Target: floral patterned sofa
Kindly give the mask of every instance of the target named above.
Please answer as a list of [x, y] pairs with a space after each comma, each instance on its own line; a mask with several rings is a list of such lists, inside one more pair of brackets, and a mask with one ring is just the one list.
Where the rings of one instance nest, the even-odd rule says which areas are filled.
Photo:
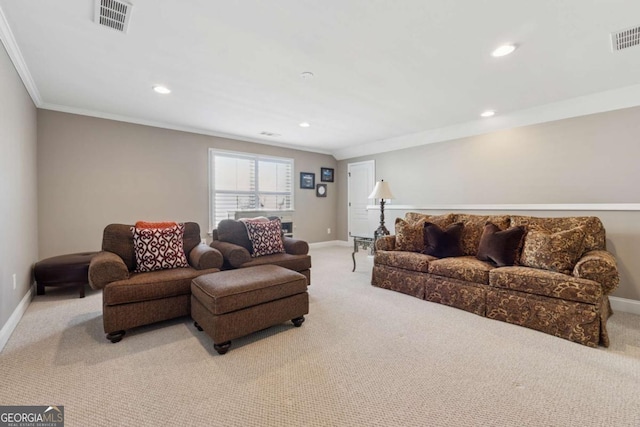
[[[597, 217], [540, 218], [532, 216], [452, 214], [434, 216], [408, 212], [404, 219], [396, 219], [396, 235], [385, 236], [377, 240], [372, 277], [372, 285], [408, 294], [418, 298], [451, 306], [493, 319], [527, 327], [592, 347], [610, 345], [605, 324], [611, 312], [608, 296], [618, 285], [619, 277], [615, 259], [605, 248], [605, 228]], [[479, 260], [478, 248], [486, 243], [485, 233], [491, 232], [489, 222], [500, 234], [521, 230], [520, 238], [512, 248], [516, 250], [512, 265], [490, 259]], [[429, 239], [426, 227], [442, 230], [455, 229], [459, 232], [460, 256], [437, 257], [423, 253]]]

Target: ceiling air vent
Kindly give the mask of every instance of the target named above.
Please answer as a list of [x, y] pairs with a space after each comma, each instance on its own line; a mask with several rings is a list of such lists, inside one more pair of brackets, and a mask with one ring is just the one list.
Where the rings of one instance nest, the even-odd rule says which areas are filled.
[[97, 23], [121, 32], [127, 32], [132, 5], [126, 2], [119, 0], [96, 0], [94, 20]]
[[614, 52], [622, 50], [631, 47], [635, 46], [640, 45], [640, 26], [639, 26], [612, 33], [611, 32], [612, 51]]

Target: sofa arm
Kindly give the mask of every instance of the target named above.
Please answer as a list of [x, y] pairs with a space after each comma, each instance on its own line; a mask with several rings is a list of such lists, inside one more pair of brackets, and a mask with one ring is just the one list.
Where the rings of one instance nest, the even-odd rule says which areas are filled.
[[89, 283], [92, 288], [97, 290], [105, 287], [108, 283], [129, 278], [129, 272], [127, 267], [123, 260], [119, 256], [114, 253], [106, 251], [102, 251], [95, 255], [92, 259], [89, 266], [88, 275]]
[[573, 276], [580, 278], [589, 279], [597, 282], [601, 284], [605, 295], [609, 294], [616, 289], [619, 283], [619, 275], [615, 258], [609, 252], [602, 250], [595, 250], [585, 253], [575, 266], [573, 270]]
[[213, 248], [218, 250], [222, 255], [226, 263], [227, 263], [232, 267], [237, 268], [241, 266], [245, 263], [251, 261], [251, 256], [248, 250], [240, 245], [236, 245], [231, 243], [215, 240], [209, 245]]
[[283, 243], [286, 253], [294, 255], [304, 255], [308, 254], [309, 246], [307, 242], [302, 240], [287, 237], [283, 237]]
[[198, 270], [217, 268], [221, 268], [223, 264], [223, 256], [220, 251], [204, 244], [198, 244], [189, 252], [189, 264], [193, 267]]
[[395, 250], [395, 235], [390, 235], [388, 236], [384, 236], [380, 237], [376, 240], [375, 247], [376, 250], [392, 251]]

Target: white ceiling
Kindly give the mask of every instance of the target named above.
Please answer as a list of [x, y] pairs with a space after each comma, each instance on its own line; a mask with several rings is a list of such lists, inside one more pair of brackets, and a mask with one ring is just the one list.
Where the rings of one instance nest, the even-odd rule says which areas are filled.
[[[612, 54], [609, 32], [640, 25], [640, 1], [636, 0], [320, 0], [222, 0], [129, 0], [134, 5], [127, 34], [93, 23], [94, 0], [39, 1], [35, 0], [0, 0], [0, 35], [38, 107], [123, 120], [333, 154], [338, 159], [600, 111], [640, 105], [640, 45]], [[501, 58], [490, 57], [490, 52], [505, 41], [520, 45], [514, 54]], [[165, 84], [173, 93], [161, 96], [150, 89], [155, 84]], [[479, 119], [479, 114], [488, 108], [499, 111], [493, 118]], [[299, 75], [309, 70], [316, 78], [304, 81]], [[277, 137], [261, 137], [263, 130], [282, 135]], [[297, 126], [303, 120], [312, 124], [308, 129]]]

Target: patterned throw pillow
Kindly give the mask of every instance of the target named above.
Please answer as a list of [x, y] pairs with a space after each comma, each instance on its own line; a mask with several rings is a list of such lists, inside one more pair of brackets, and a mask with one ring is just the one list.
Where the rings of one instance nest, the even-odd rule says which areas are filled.
[[551, 234], [536, 230], [529, 230], [525, 238], [524, 245], [520, 261], [520, 265], [536, 268], [567, 274], [571, 274], [573, 268], [583, 252], [585, 237], [585, 233], [582, 227], [577, 227], [572, 229]]
[[266, 222], [244, 222], [251, 242], [253, 246], [253, 250], [252, 257], [256, 257], [285, 252], [284, 246], [282, 241], [281, 232], [282, 228], [280, 219], [276, 219]]
[[136, 266], [135, 272], [146, 272], [165, 269], [169, 269], [185, 267], [189, 267], [183, 247], [184, 225], [182, 222], [172, 227], [164, 228], [143, 228], [131, 227], [133, 238]]
[[423, 225], [426, 220], [423, 219], [415, 223], [408, 222], [398, 217], [395, 222], [395, 250], [400, 251], [421, 252], [424, 248], [424, 240]]

